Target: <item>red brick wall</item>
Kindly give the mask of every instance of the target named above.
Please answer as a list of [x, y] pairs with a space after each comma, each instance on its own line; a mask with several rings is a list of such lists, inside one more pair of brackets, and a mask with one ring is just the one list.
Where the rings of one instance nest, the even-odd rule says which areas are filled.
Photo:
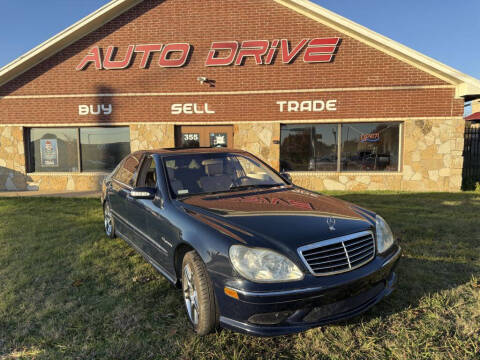
[[[294, 120], [371, 118], [402, 117], [418, 116], [423, 117], [443, 117], [459, 114], [460, 106], [456, 106], [452, 114], [452, 103], [453, 89], [437, 89], [433, 90], [409, 90], [350, 92], [311, 94], [254, 95], [180, 96], [174, 98], [154, 97], [81, 98], [4, 100], [9, 102], [9, 106], [0, 106], [0, 119], [8, 119], [13, 123], [31, 124], [76, 122], [80, 123], [153, 122], [165, 121], [174, 122], [200, 122], [211, 121], [224, 122], [247, 121], [274, 121], [282, 119]], [[324, 99], [338, 99], [337, 111], [314, 113], [302, 112], [280, 113], [276, 101], [294, 98], [299, 101], [317, 98]], [[195, 101], [202, 105], [207, 101], [209, 110], [214, 110], [216, 114], [172, 115], [170, 105], [175, 102], [184, 103]], [[112, 104], [114, 110], [110, 116], [78, 116], [78, 104], [98, 104]], [[432, 106], [431, 96], [435, 96], [436, 106]]]
[[[144, 2], [7, 84], [0, 88], [0, 96], [164, 92], [193, 92], [361, 87], [394, 86], [447, 85], [443, 81], [269, 0], [168, 0], [164, 1], [146, 0]], [[454, 89], [429, 89], [364, 92], [343, 92], [302, 94], [157, 97], [73, 98], [49, 99], [0, 99], [0, 123], [74, 123], [78, 122], [214, 121], [304, 119], [428, 116], [460, 116], [463, 111], [463, 100], [453, 100]], [[206, 68], [204, 64], [212, 40], [288, 39], [295, 45], [303, 38], [328, 37], [341, 36], [342, 42], [333, 63], [304, 64], [302, 60], [303, 52], [292, 65], [283, 65], [279, 56], [273, 65], [256, 66], [250, 58], [243, 66], [215, 67]], [[84, 71], [75, 71], [75, 67], [94, 45], [105, 49], [108, 45], [118, 46], [120, 58], [129, 44], [167, 43], [188, 42], [194, 46], [193, 54], [186, 67], [165, 69], [157, 66], [158, 54], [153, 58], [150, 69], [138, 69], [139, 55], [131, 68], [115, 71], [97, 71], [91, 66]], [[276, 100], [338, 99], [338, 111], [318, 113], [279, 113]], [[170, 105], [178, 102], [208, 102], [216, 115], [171, 116]], [[113, 103], [114, 111], [111, 117], [78, 116], [78, 104]], [[197, 79], [200, 75], [216, 81], [215, 89], [200, 84]]]

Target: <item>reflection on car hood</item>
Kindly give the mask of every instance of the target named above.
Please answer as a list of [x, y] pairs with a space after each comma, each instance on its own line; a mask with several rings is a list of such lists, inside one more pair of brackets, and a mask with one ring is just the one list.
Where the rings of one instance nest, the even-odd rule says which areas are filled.
[[357, 206], [338, 199], [304, 190], [296, 187], [278, 187], [270, 189], [260, 189], [213, 195], [199, 195], [188, 197], [180, 202], [187, 212], [211, 226], [221, 229], [226, 233], [235, 238], [241, 238], [248, 242], [248, 237], [261, 238], [268, 241], [280, 242], [291, 248], [323, 240], [366, 230], [373, 229], [375, 222], [374, 214]]

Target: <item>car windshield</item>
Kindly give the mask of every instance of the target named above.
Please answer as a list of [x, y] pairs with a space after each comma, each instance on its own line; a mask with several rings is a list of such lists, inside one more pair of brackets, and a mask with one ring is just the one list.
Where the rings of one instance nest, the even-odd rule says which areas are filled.
[[287, 185], [287, 183], [276, 173], [254, 158], [238, 154], [230, 153], [222, 153], [218, 154], [184, 154], [165, 157], [164, 162], [169, 183], [172, 194], [176, 197], [244, 190], [255, 188], [266, 188]]

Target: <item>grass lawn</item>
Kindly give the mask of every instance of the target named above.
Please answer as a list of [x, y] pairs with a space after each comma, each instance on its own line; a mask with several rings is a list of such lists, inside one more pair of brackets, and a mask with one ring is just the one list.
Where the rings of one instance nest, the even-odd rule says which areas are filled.
[[337, 193], [333, 195], [375, 210], [386, 218], [401, 241], [405, 253], [399, 267], [399, 287], [394, 294], [363, 315], [345, 322], [315, 329], [298, 335], [273, 338], [256, 338], [223, 330], [203, 338], [196, 337], [189, 328], [180, 291], [173, 287], [122, 240], [109, 240], [103, 234], [102, 212], [98, 199], [0, 198], [0, 359], [168, 359], [480, 359], [480, 194], [470, 193], [448, 194], [370, 193], [353, 194]]

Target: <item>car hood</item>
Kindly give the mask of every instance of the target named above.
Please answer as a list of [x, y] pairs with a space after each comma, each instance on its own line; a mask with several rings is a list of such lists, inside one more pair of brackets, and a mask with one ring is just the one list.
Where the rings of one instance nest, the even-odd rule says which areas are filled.
[[328, 196], [323, 195], [292, 186], [268, 189], [243, 191], [211, 195], [198, 195], [189, 197], [179, 202], [189, 214], [201, 221], [237, 239], [255, 246], [279, 245], [294, 249], [307, 244], [367, 230], [373, 230], [375, 225], [375, 214], [350, 203]]

